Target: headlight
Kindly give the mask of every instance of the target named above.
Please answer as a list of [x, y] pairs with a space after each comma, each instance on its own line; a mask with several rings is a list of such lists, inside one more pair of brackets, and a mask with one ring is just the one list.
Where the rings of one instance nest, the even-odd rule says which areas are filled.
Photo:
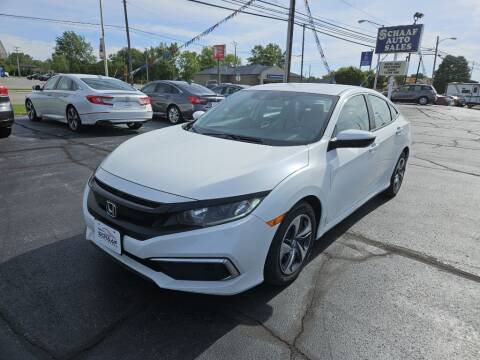
[[263, 198], [261, 197], [256, 197], [254, 198], [226, 204], [195, 209], [182, 212], [176, 215], [177, 219], [176, 219], [179, 224], [190, 226], [198, 226], [203, 227], [221, 224], [239, 219], [248, 215], [257, 207]]

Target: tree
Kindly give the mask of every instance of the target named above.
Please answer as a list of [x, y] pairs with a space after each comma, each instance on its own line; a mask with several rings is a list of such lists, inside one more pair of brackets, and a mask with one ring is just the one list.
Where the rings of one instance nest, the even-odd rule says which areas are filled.
[[183, 51], [179, 56], [177, 62], [178, 65], [180, 78], [187, 81], [191, 81], [193, 79], [193, 75], [199, 71], [200, 69], [199, 57], [196, 52], [190, 51]]
[[200, 70], [202, 70], [210, 68], [216, 66], [217, 64], [216, 60], [213, 59], [213, 49], [210, 47], [204, 47], [201, 52], [198, 56], [198, 60], [200, 68]]
[[352, 85], [356, 85], [358, 86], [364, 84], [366, 79], [366, 75], [363, 71], [355, 67], [352, 66], [348, 67], [343, 67], [333, 72], [337, 84]]
[[451, 55], [447, 55], [442, 62], [436, 71], [433, 84], [436, 89], [439, 93], [444, 93], [446, 88], [447, 84], [451, 82], [466, 82], [470, 81], [470, 71], [469, 67], [468, 62], [465, 57], [461, 56], [456, 57]]
[[56, 72], [61, 73], [65, 73], [69, 71], [69, 66], [68, 61], [65, 55], [61, 54], [54, 54], [56, 53], [52, 54], [51, 65], [52, 69]]
[[237, 66], [241, 65], [241, 60], [237, 55], [237, 58], [236, 59], [234, 54], [226, 54], [224, 58], [221, 62], [222, 65], [227, 65], [225, 66], [234, 67], [236, 64]]
[[87, 42], [83, 36], [79, 35], [72, 31], [65, 31], [62, 35], [56, 38], [56, 43], [54, 55], [59, 56], [64, 56], [67, 64], [67, 70], [71, 72], [81, 72], [85, 67], [85, 65], [94, 63], [96, 61], [91, 44]]
[[250, 64], [254, 64], [270, 66], [277, 66], [282, 67], [285, 61], [285, 56], [280, 47], [276, 44], [270, 43], [264, 47], [261, 45], [255, 45], [251, 52], [251, 56], [247, 59]]

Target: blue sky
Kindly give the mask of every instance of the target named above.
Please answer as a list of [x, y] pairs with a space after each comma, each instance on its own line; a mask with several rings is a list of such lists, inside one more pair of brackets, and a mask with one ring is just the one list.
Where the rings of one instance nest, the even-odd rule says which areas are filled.
[[[381, 0], [309, 0], [314, 16], [353, 28], [359, 31], [375, 35], [376, 29], [368, 24], [357, 24], [358, 19], [367, 19], [387, 25], [407, 24], [412, 22], [412, 14], [416, 11], [424, 12], [425, 29], [422, 46], [433, 47], [438, 34], [441, 38], [458, 37], [457, 41], [448, 40], [441, 43], [440, 49], [454, 55], [463, 55], [470, 61], [476, 61], [477, 65], [473, 75], [474, 79], [480, 80], [480, 0], [426, 0], [422, 1], [414, 0], [393, 1]], [[175, 39], [185, 42], [231, 12], [183, 0], [129, 0], [128, 7], [130, 26], [150, 31], [157, 35], [131, 33], [132, 46], [140, 49], [163, 42], [169, 43]], [[15, 46], [39, 59], [47, 59], [53, 51], [55, 37], [66, 30], [73, 30], [85, 36], [98, 53], [99, 27], [83, 27], [6, 18], [0, 16], [0, 38], [9, 52]], [[253, 45], [274, 42], [285, 48], [286, 23], [241, 14], [201, 40], [199, 44], [189, 49], [200, 51], [202, 45], [227, 44], [227, 52], [233, 52], [232, 40], [238, 42], [238, 54], [245, 62]], [[65, 0], [0, 0], [2, 13], [91, 22], [99, 22], [99, 9], [98, 0], [69, 1]], [[332, 69], [350, 65], [358, 66], [360, 53], [368, 48], [321, 35], [320, 38], [329, 64]], [[306, 31], [305, 70], [311, 66], [312, 75], [320, 76], [326, 73], [316, 48], [313, 35]], [[124, 25], [123, 8], [121, 0], [103, 0], [105, 24]], [[126, 39], [123, 31], [106, 28], [106, 38], [107, 52], [115, 51], [126, 45]], [[299, 73], [301, 46], [301, 27], [295, 27], [292, 70]], [[431, 73], [433, 56], [424, 56], [427, 73]], [[231, 7], [236, 6], [220, 0], [203, 0]], [[416, 56], [412, 56], [411, 72], [415, 71], [418, 61]], [[289, 0], [269, 0], [276, 4], [288, 6]], [[303, 0], [297, 0], [297, 10], [305, 12]]]

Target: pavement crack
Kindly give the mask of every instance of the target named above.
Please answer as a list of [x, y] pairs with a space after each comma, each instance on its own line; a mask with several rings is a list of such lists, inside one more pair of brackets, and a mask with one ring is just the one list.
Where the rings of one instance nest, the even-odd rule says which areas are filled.
[[459, 173], [467, 175], [475, 176], [476, 177], [480, 177], [480, 174], [475, 173], [466, 171], [459, 170], [431, 160], [423, 158], [416, 156], [412, 156], [413, 158], [421, 160], [432, 164], [440, 167], [448, 171]]
[[475, 282], [480, 283], [480, 276], [466, 271], [444, 262], [435, 257], [407, 248], [401, 246], [385, 243], [371, 239], [361, 234], [353, 232], [347, 232], [346, 234], [351, 236], [355, 240], [380, 249], [387, 251], [387, 253], [396, 255], [411, 259], [425, 264], [429, 266], [434, 267], [440, 270]]

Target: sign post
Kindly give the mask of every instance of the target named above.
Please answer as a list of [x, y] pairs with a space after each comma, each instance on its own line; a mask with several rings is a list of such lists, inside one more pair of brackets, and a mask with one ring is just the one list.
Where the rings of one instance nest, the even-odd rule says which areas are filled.
[[[423, 24], [415, 24], [411, 25], [406, 25], [387, 27], [382, 27], [378, 29], [377, 42], [375, 52], [378, 54], [387, 54], [394, 53], [394, 62], [398, 63], [400, 62], [396, 62], [398, 53], [412, 53], [419, 52], [423, 31]], [[390, 98], [393, 89], [394, 75], [390, 75], [388, 87], [388, 98]], [[405, 72], [406, 68], [406, 62], [401, 62], [405, 64]]]
[[226, 45], [224, 44], [221, 45], [214, 45], [213, 48], [213, 59], [217, 60], [217, 65], [218, 81], [218, 85], [222, 84], [221, 83], [220, 66], [220, 61], [225, 59], [225, 51]]

